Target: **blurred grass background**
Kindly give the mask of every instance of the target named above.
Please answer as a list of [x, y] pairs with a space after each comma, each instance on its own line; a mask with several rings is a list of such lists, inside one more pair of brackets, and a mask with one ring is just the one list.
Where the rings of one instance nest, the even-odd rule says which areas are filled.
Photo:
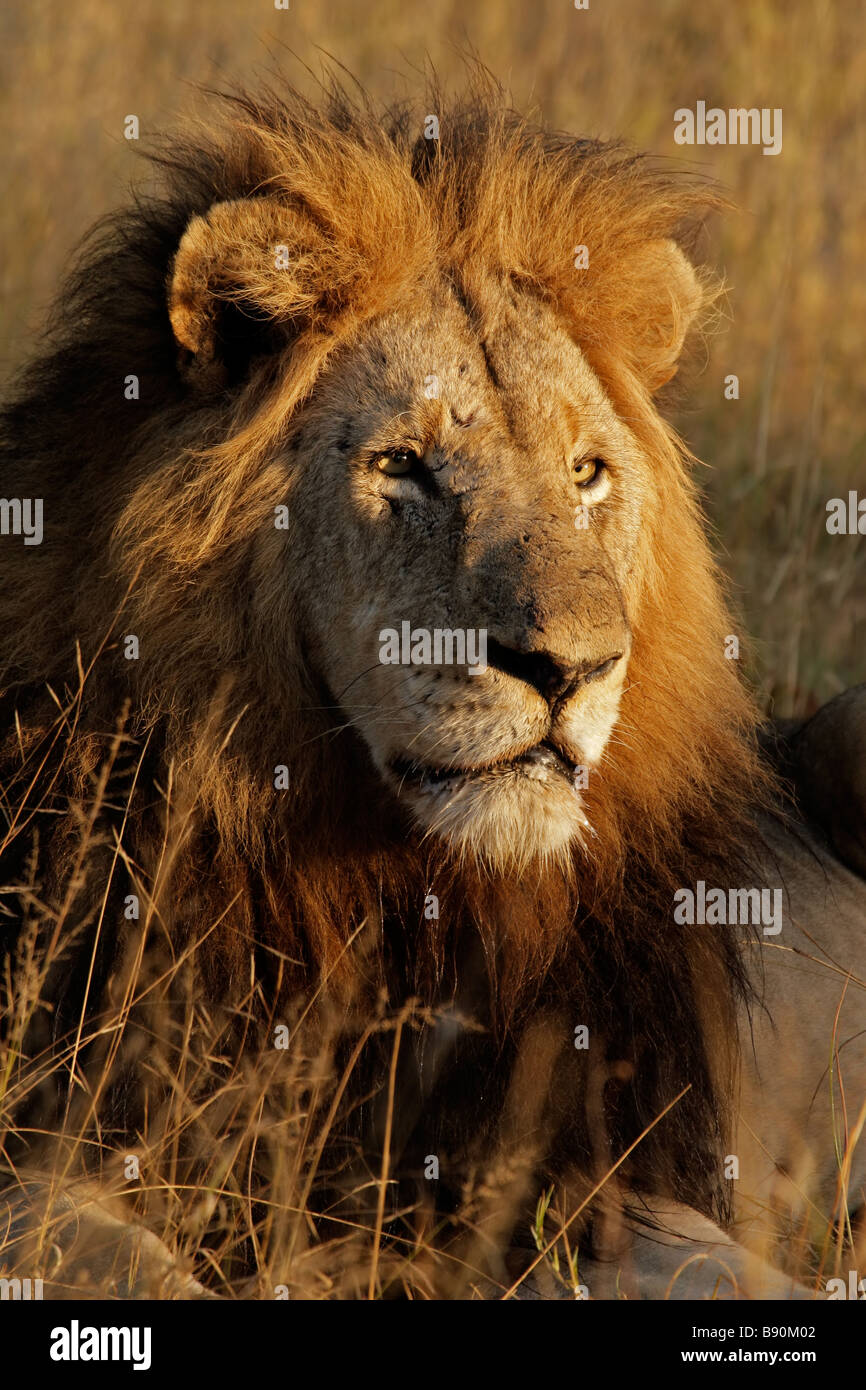
[[[138, 0], [130, 7], [109, 0], [78, 0], [72, 7], [33, 0], [0, 11], [0, 156], [5, 196], [0, 209], [0, 378], [5, 379], [26, 354], [76, 242], [98, 215], [122, 201], [147, 171], [133, 153], [198, 102], [189, 83], [251, 80], [277, 61], [302, 88], [314, 85], [301, 62], [319, 72], [324, 48], [380, 97], [406, 95], [419, 88], [426, 55], [445, 79], [460, 83], [461, 51], [469, 47], [510, 87], [515, 104], [575, 133], [623, 136], [643, 148], [690, 163], [722, 181], [741, 209], [713, 232], [713, 258], [728, 276], [731, 320], [709, 345], [708, 362], [677, 424], [708, 467], [701, 476], [722, 560], [756, 643], [755, 671], [765, 702], [780, 714], [805, 713], [866, 674], [866, 537], [826, 535], [826, 501], [858, 486], [866, 496], [866, 405], [863, 368], [866, 295], [866, 59], [860, 7], [852, 0], [739, 0], [703, 8], [685, 0], [589, 0], [589, 10], [575, 10], [572, 0], [363, 0], [290, 0], [289, 10], [276, 10], [272, 0]], [[673, 111], [702, 99], [710, 105], [783, 108], [783, 151], [773, 159], [754, 146], [680, 147], [673, 142]], [[131, 113], [142, 123], [139, 145], [123, 139], [123, 121]], [[740, 400], [724, 400], [724, 377], [739, 376]]]

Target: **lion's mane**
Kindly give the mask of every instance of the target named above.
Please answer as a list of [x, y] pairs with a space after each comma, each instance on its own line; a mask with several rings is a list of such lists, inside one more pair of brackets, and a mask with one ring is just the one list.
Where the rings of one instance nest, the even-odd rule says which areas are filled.
[[[439, 140], [423, 138], [423, 115], [404, 107], [384, 113], [336, 88], [317, 106], [287, 89], [226, 98], [226, 113], [157, 153], [162, 188], [97, 228], [58, 300], [46, 341], [2, 416], [3, 494], [44, 499], [45, 539], [39, 548], [0, 546], [0, 711], [3, 717], [4, 897], [11, 950], [41, 901], [45, 940], [61, 921], [65, 951], [45, 990], [54, 1007], [41, 1045], [54, 1047], [100, 1009], [143, 921], [172, 963], [193, 961], [198, 999], [256, 1011], [264, 1030], [303, 997], [358, 1020], [417, 998], [426, 1009], [469, 1000], [481, 1023], [432, 1086], [406, 1080], [415, 1108], [393, 1157], [433, 1151], [474, 1154], [482, 1131], [493, 1144], [521, 1040], [544, 1017], [566, 1040], [541, 1079], [547, 1140], [538, 1171], [593, 1175], [600, 1159], [587, 1111], [602, 1115], [614, 1158], [686, 1087], [685, 1094], [631, 1155], [632, 1183], [665, 1189], [709, 1212], [727, 1207], [721, 1170], [734, 1066], [733, 1007], [743, 981], [736, 944], [725, 929], [675, 927], [670, 906], [675, 887], [746, 869], [754, 808], [767, 792], [755, 751], [755, 710], [723, 648], [733, 626], [706, 538], [686, 449], [658, 414], [640, 369], [660, 345], [645, 333], [647, 284], [630, 270], [636, 246], [671, 235], [690, 251], [715, 196], [694, 179], [612, 144], [549, 134], [507, 110], [497, 93], [477, 87], [457, 103], [434, 91], [426, 100], [439, 119]], [[251, 538], [272, 517], [275, 497], [268, 453], [291, 437], [302, 448], [303, 406], [334, 349], [405, 294], [432, 263], [448, 267], [461, 282], [502, 274], [555, 307], [654, 462], [664, 503], [646, 521], [638, 558], [641, 582], [629, 679], [616, 732], [586, 801], [596, 838], [571, 871], [508, 878], [457, 863], [407, 829], [386, 797], [359, 808], [354, 787], [370, 770], [350, 728], [325, 699], [298, 632], [282, 632], [250, 651], [248, 614], [266, 577], [249, 564]], [[260, 349], [277, 321], [289, 345], [223, 391], [192, 392], [182, 376], [167, 307], [167, 280], [186, 226], [218, 201], [266, 197], [306, 215], [321, 232], [293, 274], [293, 308], [241, 242], [225, 302]], [[370, 1033], [364, 1086], [386, 1084], [387, 1052]], [[597, 1040], [596, 1070], [569, 1042], [579, 1023]], [[287, 764], [290, 794], [274, 794], [273, 767]], [[133, 892], [141, 902], [141, 921], [127, 922], [122, 906]], [[124, 636], [137, 634], [142, 658], [124, 660]], [[575, 270], [573, 247], [591, 247], [588, 269]], [[437, 921], [422, 912], [430, 892], [444, 905]], [[138, 376], [139, 399], [126, 400], [123, 381]], [[717, 290], [703, 277], [707, 308]]]

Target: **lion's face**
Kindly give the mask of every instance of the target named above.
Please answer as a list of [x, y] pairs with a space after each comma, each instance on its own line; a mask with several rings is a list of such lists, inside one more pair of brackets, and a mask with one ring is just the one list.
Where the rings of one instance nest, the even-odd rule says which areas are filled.
[[[525, 148], [518, 140], [501, 169], [501, 189], [522, 187], [523, 221], [488, 190], [473, 206], [463, 147], [434, 159], [428, 187], [394, 159], [343, 158], [339, 141], [315, 167], [315, 180], [338, 171], [329, 223], [293, 194], [288, 171], [267, 197], [223, 201], [189, 223], [174, 259], [169, 282], [169, 314], [189, 383], [208, 394], [232, 385], [255, 332], [266, 325], [272, 424], [258, 434], [262, 469], [249, 480], [264, 515], [274, 481], [288, 529], [261, 521], [252, 586], [267, 651], [284, 644], [284, 661], [296, 671], [295, 644], [338, 728], [350, 727], [365, 746], [376, 776], [423, 830], [492, 866], [516, 868], [534, 858], [559, 859], [590, 830], [587, 811], [620, 710], [641, 598], [657, 580], [660, 498], [673, 495], [648, 455], [647, 396], [673, 376], [688, 327], [705, 293], [679, 245], [657, 234], [662, 221], [627, 211], [641, 202], [628, 164], [619, 190], [569, 173], [556, 151], [524, 181]], [[573, 260], [577, 226], [592, 245], [588, 268]], [[680, 488], [685, 535], [697, 535]]]
[[326, 687], [339, 722], [351, 724], [365, 743], [380, 778], [410, 811], [419, 826], [495, 866], [560, 855], [589, 829], [581, 792], [600, 767], [617, 718], [629, 662], [634, 557], [644, 509], [652, 498], [652, 476], [634, 435], [616, 412], [582, 354], [549, 309], [516, 292], [489, 289], [483, 301], [467, 307], [444, 281], [415, 302], [381, 317], [335, 356], [299, 420], [288, 463], [291, 530], [283, 540], [294, 549], [290, 572], [310, 662]]

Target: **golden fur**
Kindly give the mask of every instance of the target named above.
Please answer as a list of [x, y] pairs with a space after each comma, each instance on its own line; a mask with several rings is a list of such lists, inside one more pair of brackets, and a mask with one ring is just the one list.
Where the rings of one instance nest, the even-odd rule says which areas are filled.
[[[670, 922], [673, 890], [714, 872], [746, 874], [752, 812], [768, 787], [754, 748], [755, 709], [723, 647], [732, 624], [706, 537], [687, 452], [653, 400], [713, 306], [718, 286], [687, 259], [715, 195], [688, 176], [612, 145], [546, 133], [503, 107], [499, 94], [481, 86], [457, 103], [431, 91], [441, 138], [426, 141], [418, 111], [379, 113], [336, 90], [317, 108], [290, 91], [231, 97], [225, 123], [163, 150], [164, 193], [109, 222], [62, 295], [52, 342], [23, 380], [2, 421], [6, 494], [45, 497], [46, 540], [37, 550], [0, 548], [0, 645], [6, 805], [28, 807], [8, 828], [4, 883], [18, 886], [36, 851], [45, 895], [55, 907], [67, 890], [79, 831], [126, 709], [98, 816], [106, 850], [87, 880], [76, 969], [92, 1009], [123, 945], [93, 928], [95, 902], [123, 939], [122, 901], [137, 893], [148, 928], [175, 952], [195, 942], [205, 996], [238, 999], [255, 977], [266, 1023], [301, 991], [372, 1002], [381, 987], [394, 1008], [415, 992], [426, 1006], [464, 1000], [491, 1030], [491, 1112], [479, 1126], [456, 1081], [436, 1096], [449, 1151], [476, 1153], [478, 1133], [492, 1138], [525, 1020], [556, 1019], [566, 1050], [551, 1067], [538, 1171], [590, 1171], [589, 1074], [569, 1043], [576, 1023], [590, 1024], [602, 1067], [626, 1060], [609, 1109], [611, 1148], [628, 1143], [687, 1084], [692, 1090], [636, 1153], [632, 1179], [710, 1211], [726, 1208], [720, 1166], [730, 1103], [734, 1000], [744, 981], [731, 935], [687, 933]], [[457, 424], [422, 401], [407, 408], [397, 378], [410, 362], [414, 381], [438, 370], [454, 412], [480, 405], [453, 483], [470, 520], [458, 539], [484, 575], [492, 616], [532, 609], [580, 664], [589, 631], [630, 647], [615, 680], [578, 694], [562, 738], [578, 763], [590, 723], [601, 729], [582, 803], [548, 777], [505, 787], [495, 768], [543, 736], [542, 704], [526, 685], [497, 674], [448, 688], [459, 708], [439, 725], [451, 766], [493, 765], [472, 787], [472, 809], [431, 825], [383, 776], [371, 704], [409, 722], [416, 716], [395, 685], [349, 690], [365, 599], [415, 604], [394, 613], [434, 625], [455, 592], [473, 622], [469, 568], [420, 580], [406, 551], [403, 592], [381, 593], [399, 539], [383, 549], [380, 570], [353, 546], [327, 471], [339, 457], [354, 469], [357, 527], [408, 504], [360, 471], [361, 444], [340, 435], [392, 400], [429, 451]], [[562, 473], [544, 473], [570, 418], [565, 405], [545, 414], [549, 383], [573, 383], [579, 431], [603, 427], [629, 457], [629, 478], [587, 538], [597, 582], [568, 585], [570, 503], [521, 551], [517, 531], [567, 496]], [[466, 501], [468, 459], [491, 481], [489, 499]], [[514, 559], [496, 569], [486, 538], [496, 534]], [[292, 512], [288, 548], [273, 524], [277, 505]], [[56, 1038], [78, 1018], [74, 1004], [52, 1025]], [[387, 1071], [377, 1053], [367, 1083], [379, 1088]], [[139, 660], [124, 659], [125, 635], [139, 637]], [[124, 399], [127, 375], [139, 376], [140, 399]], [[276, 767], [288, 768], [288, 789], [275, 795]], [[423, 915], [429, 893], [442, 905], [438, 919]], [[587, 269], [574, 267], [578, 246], [590, 249]]]

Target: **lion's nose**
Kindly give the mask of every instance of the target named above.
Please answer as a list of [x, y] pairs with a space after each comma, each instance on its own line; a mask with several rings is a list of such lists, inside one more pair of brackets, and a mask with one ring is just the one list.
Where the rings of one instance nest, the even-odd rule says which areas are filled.
[[524, 651], [488, 637], [487, 648], [487, 664], [531, 686], [552, 706], [565, 700], [581, 686], [605, 676], [622, 659], [622, 652], [590, 657], [576, 663], [552, 653], [536, 650]]

